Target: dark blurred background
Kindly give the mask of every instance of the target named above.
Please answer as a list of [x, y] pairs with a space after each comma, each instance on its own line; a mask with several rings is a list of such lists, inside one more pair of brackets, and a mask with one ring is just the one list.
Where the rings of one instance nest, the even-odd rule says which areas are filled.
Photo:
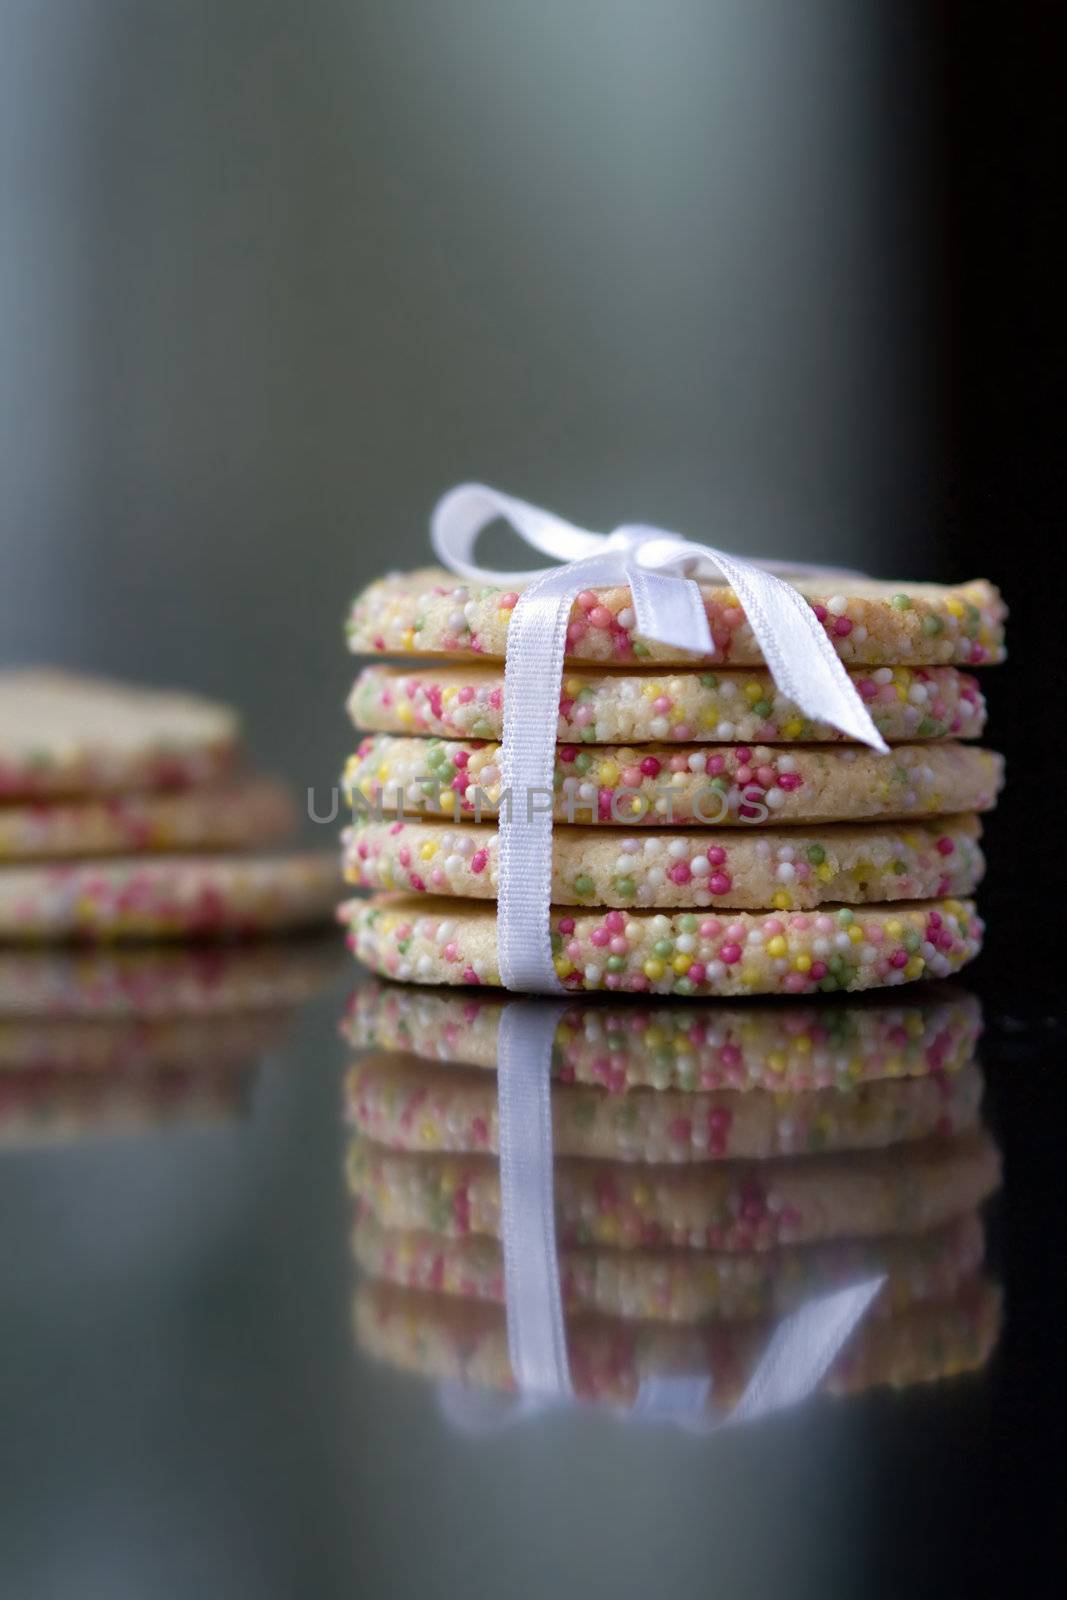
[[[331, 786], [349, 743], [341, 704], [353, 673], [341, 630], [349, 595], [380, 569], [423, 560], [429, 508], [451, 482], [477, 476], [598, 528], [643, 518], [746, 551], [842, 561], [886, 576], [996, 579], [1013, 608], [1010, 666], [988, 675], [993, 743], [1009, 752], [1016, 785], [991, 826], [989, 980], [1052, 1000], [1060, 995], [1058, 941], [1033, 942], [1067, 888], [1057, 813], [1063, 585], [1053, 245], [1062, 159], [1055, 4], [1004, 7], [841, 0], [541, 0], [535, 7], [467, 0], [382, 5], [336, 0], [0, 0], [0, 662], [55, 662], [199, 688], [242, 705], [257, 756], [304, 785]], [[356, 1580], [360, 1551], [345, 1546], [360, 1440], [333, 1432], [348, 1351], [335, 1082], [326, 1068], [306, 1091], [290, 1070], [271, 1078], [254, 1145], [167, 1142], [47, 1166], [28, 1156], [3, 1168], [4, 1397], [6, 1541], [20, 1594], [334, 1594]], [[1064, 1097], [1047, 1078], [1006, 1134], [1010, 1154], [1055, 1193], [1058, 1159], [1041, 1136]], [[1035, 1463], [1007, 1459], [1004, 1492], [1026, 1527]], [[289, 1066], [321, 1067], [334, 1047], [328, 1007]], [[1012, 1247], [1038, 1271], [1037, 1201], [1016, 1223]], [[372, 1472], [359, 1486], [386, 1518], [397, 1509]], [[174, 1566], [165, 1590], [156, 1567], [160, 1537]], [[1016, 1337], [1027, 1338], [1026, 1302], [1016, 1295]], [[900, 1569], [884, 1570], [885, 1593], [902, 1593]], [[403, 1483], [401, 1456], [376, 1465]]]

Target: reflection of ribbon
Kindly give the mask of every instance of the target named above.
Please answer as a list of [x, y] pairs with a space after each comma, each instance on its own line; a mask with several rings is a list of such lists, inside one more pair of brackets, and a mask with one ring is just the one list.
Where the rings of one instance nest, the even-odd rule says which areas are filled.
[[[812, 719], [826, 723], [883, 753], [887, 748], [807, 600], [785, 578], [806, 575], [841, 576], [835, 570], [754, 562], [649, 525], [628, 525], [602, 536], [576, 527], [546, 511], [478, 484], [465, 484], [446, 493], [433, 512], [431, 534], [436, 555], [451, 571], [476, 583], [524, 583], [508, 627], [501, 765], [504, 791], [513, 797], [499, 817], [498, 947], [501, 978], [507, 989], [559, 993], [549, 940], [552, 831], [551, 800], [559, 697], [568, 623], [574, 598], [582, 590], [627, 584], [632, 596], [636, 631], [646, 638], [712, 658], [715, 650], [696, 576], [716, 578], [734, 590], [778, 689]], [[528, 544], [566, 565], [509, 575], [479, 566], [471, 559], [479, 532], [500, 517], [507, 521]]]
[[[518, 1389], [518, 1398], [484, 1395], [451, 1383], [441, 1388], [441, 1401], [450, 1420], [472, 1433], [487, 1432], [552, 1406], [573, 1403], [556, 1242], [551, 1115], [551, 1065], [553, 1040], [564, 1006], [529, 999], [508, 1004], [499, 1023], [498, 1120], [500, 1176], [500, 1227], [503, 1253], [509, 1359]], [[750, 1421], [801, 1402], [817, 1388], [885, 1282], [885, 1274], [810, 1299], [778, 1323], [738, 1402], [724, 1415], [713, 1409], [711, 1374], [661, 1374], [643, 1378], [629, 1416], [645, 1421], [668, 1421], [700, 1433]]]

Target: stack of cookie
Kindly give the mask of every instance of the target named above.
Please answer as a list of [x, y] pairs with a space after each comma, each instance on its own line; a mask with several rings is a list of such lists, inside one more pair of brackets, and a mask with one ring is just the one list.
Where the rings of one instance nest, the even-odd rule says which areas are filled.
[[315, 924], [330, 916], [336, 891], [336, 865], [327, 853], [262, 854], [260, 849], [284, 839], [295, 828], [296, 808], [284, 785], [240, 772], [238, 724], [232, 709], [184, 694], [163, 693], [55, 672], [0, 673], [0, 942], [240, 937]]
[[[552, 936], [557, 974], [566, 988], [685, 995], [799, 994], [871, 988], [954, 972], [977, 953], [983, 929], [970, 896], [983, 874], [979, 815], [994, 805], [1003, 775], [998, 755], [968, 743], [983, 730], [986, 709], [977, 679], [966, 669], [1002, 659], [1005, 607], [988, 582], [907, 587], [856, 578], [828, 591], [811, 582], [802, 589], [891, 751], [881, 755], [809, 720], [777, 690], [734, 593], [720, 584], [701, 584], [716, 654], [710, 663], [638, 637], [627, 588], [581, 593], [573, 603], [559, 709], [553, 803]], [[348, 881], [383, 893], [343, 908], [353, 947], [371, 969], [400, 979], [453, 984], [499, 984], [495, 915], [498, 845], [493, 808], [542, 802], [503, 794], [500, 762], [507, 626], [518, 596], [494, 587], [469, 588], [435, 569], [379, 580], [355, 600], [348, 628], [353, 651], [423, 658], [408, 667], [370, 666], [359, 676], [349, 704], [353, 720], [369, 732], [347, 767], [344, 784], [355, 814], [344, 843]]]
[[[779, 1319], [814, 1296], [883, 1273], [887, 1282], [825, 1381], [832, 1392], [927, 1381], [982, 1366], [997, 1340], [1000, 1292], [982, 1273], [984, 1242], [979, 1206], [999, 1183], [998, 1151], [978, 1120], [981, 1077], [973, 1055], [982, 1017], [972, 996], [922, 985], [902, 1000], [714, 1009], [671, 1002], [574, 1001], [557, 1026], [552, 1055], [558, 1264], [574, 1389], [583, 1398], [629, 1408], [644, 1377], [669, 1373], [708, 1373], [716, 1406], [731, 1405]], [[356, 1208], [353, 1246], [364, 1277], [355, 1305], [360, 1341], [384, 1360], [477, 1387], [512, 1389], [505, 1318], [494, 1068], [504, 999], [410, 991], [370, 984], [354, 995], [344, 1031], [362, 1054], [349, 1071], [344, 1102], [353, 1132], [347, 1175]]]

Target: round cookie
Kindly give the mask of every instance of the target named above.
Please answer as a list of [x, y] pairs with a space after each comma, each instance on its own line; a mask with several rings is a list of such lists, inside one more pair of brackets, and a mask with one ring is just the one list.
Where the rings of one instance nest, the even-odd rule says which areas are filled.
[[320, 991], [335, 976], [343, 959], [331, 939], [307, 938], [296, 941], [261, 941], [251, 945], [134, 947], [84, 950], [0, 948], [0, 1017], [54, 1019], [147, 1019], [194, 1016], [224, 1017], [229, 1012], [267, 1010], [298, 1005]]
[[[948, 1299], [982, 1264], [985, 1234], [978, 1213], [971, 1212], [927, 1234], [864, 1241], [844, 1240], [748, 1255], [710, 1254], [695, 1251], [570, 1249], [560, 1253], [559, 1275], [565, 1311], [674, 1323], [781, 1317], [812, 1296], [883, 1273], [889, 1279], [871, 1306], [869, 1315], [882, 1318], [924, 1301]], [[505, 1296], [502, 1250], [496, 1240], [470, 1235], [459, 1240], [430, 1233], [383, 1229], [368, 1212], [358, 1219], [352, 1231], [353, 1254], [362, 1272], [402, 1288], [501, 1303]]]
[[[710, 833], [699, 829], [647, 832], [639, 839], [609, 828], [556, 827], [552, 841], [551, 899], [557, 906], [810, 910], [828, 904], [919, 900], [971, 894], [985, 873], [977, 818], [967, 815], [914, 824], [838, 824], [799, 829]], [[488, 825], [427, 822], [364, 823], [343, 833], [346, 881], [365, 889], [496, 900], [498, 885], [498, 833]]]
[[[979, 953], [984, 928], [972, 901], [949, 899], [804, 913], [732, 912], [724, 915], [551, 909], [550, 924], [557, 974], [566, 988], [683, 995], [806, 994], [836, 990], [857, 991], [955, 972]], [[500, 986], [497, 952], [496, 908], [442, 899], [385, 895], [346, 903], [337, 909], [359, 961], [381, 976], [426, 983]]]
[[[812, 579], [797, 580], [795, 586], [808, 599], [833, 648], [847, 665], [975, 665], [1003, 660], [1006, 608], [997, 590], [984, 579], [953, 586], [891, 582], [868, 578]], [[490, 585], [468, 586], [441, 568], [427, 568], [407, 573], [392, 573], [372, 583], [352, 603], [346, 632], [353, 653], [504, 659], [508, 627], [518, 592]], [[673, 664], [692, 667], [700, 656], [638, 636], [629, 587], [617, 586], [579, 594], [573, 604], [567, 636], [567, 659], [575, 662]], [[745, 666], [763, 664], [758, 643], [732, 589], [706, 580], [700, 584], [715, 649], [710, 665]]]
[[77, 1018], [50, 1020], [0, 1017], [0, 1096], [6, 1074], [35, 1075], [44, 1087], [58, 1075], [83, 1073], [88, 1080], [95, 1074], [174, 1072], [254, 1060], [275, 1047], [283, 1034], [290, 1011], [261, 1009], [209, 1017], [171, 1016], [139, 1019]]
[[238, 741], [238, 720], [232, 709], [189, 694], [147, 689], [54, 670], [21, 670], [0, 673], [0, 798], [8, 799], [177, 788], [216, 781], [234, 764]]
[[[985, 749], [949, 742], [942, 744], [898, 746], [887, 756], [853, 745], [789, 749], [745, 745], [730, 747], [557, 747], [553, 780], [552, 816], [559, 822], [616, 826], [744, 826], [914, 818], [992, 809], [1003, 779], [1003, 758]], [[356, 821], [400, 815], [491, 818], [498, 812], [503, 794], [500, 745], [379, 735], [366, 738], [344, 768], [342, 791]], [[537, 796], [536, 807], [543, 810], [549, 796]], [[512, 808], [524, 805], [523, 795], [516, 794]]]
[[[757, 744], [839, 742], [847, 737], [827, 724], [811, 720], [778, 690], [765, 667], [679, 673], [567, 671], [561, 686], [557, 738], [563, 744], [734, 742]], [[416, 667], [367, 666], [358, 676], [347, 706], [354, 725], [377, 732], [463, 739], [501, 739], [503, 731], [504, 674], [500, 665], [423, 663]], [[985, 702], [977, 678], [956, 668], [889, 666], [852, 670], [850, 677], [886, 743], [980, 736], [986, 721]]]
[[129, 859], [106, 859], [96, 863], [13, 868], [0, 874], [0, 941], [110, 941], [181, 938], [243, 938], [322, 923], [333, 911], [337, 887], [337, 863], [330, 852], [273, 857], [233, 856], [151, 856]]
[[270, 779], [251, 779], [209, 788], [189, 789], [175, 793], [150, 793], [0, 806], [0, 862], [76, 858], [154, 851], [236, 849], [273, 842], [291, 831], [296, 817], [290, 793], [284, 786]]
[[[620, 1001], [594, 997], [570, 1002], [557, 1026], [552, 1051], [552, 1075], [561, 1082], [594, 1085], [617, 1093], [639, 1087], [689, 1090], [744, 1089], [807, 1090], [956, 1071], [972, 1059], [983, 1024], [978, 997], [941, 983], [910, 987], [889, 1003], [876, 994], [851, 1001], [721, 1004], [711, 1009], [701, 1003]], [[406, 1052], [428, 1060], [497, 1069], [501, 1017], [511, 998], [488, 990], [459, 994], [372, 981], [359, 985], [351, 997], [342, 1032], [352, 1046]]]
[[[981, 1071], [973, 1064], [956, 1073], [798, 1092], [758, 1090], [689, 1091], [638, 1089], [620, 1095], [578, 1085], [552, 1086], [553, 1149], [556, 1155], [663, 1164], [742, 1159], [762, 1160], [805, 1153], [882, 1148], [910, 1140], [961, 1133], [976, 1125], [982, 1093]], [[349, 1070], [345, 1084], [346, 1118], [361, 1135], [389, 1148], [421, 1152], [499, 1152], [496, 1082], [470, 1070], [423, 1063], [418, 1058], [381, 1052], [368, 1055]]]
[[[738, 1402], [775, 1329], [772, 1323], [748, 1320], [685, 1326], [632, 1321], [592, 1314], [573, 1314], [567, 1318], [566, 1339], [574, 1398], [601, 1408], [631, 1410], [645, 1381], [675, 1376], [710, 1378], [703, 1406], [718, 1419]], [[841, 1396], [886, 1386], [898, 1389], [978, 1370], [988, 1362], [1000, 1334], [1002, 1297], [997, 1285], [973, 1276], [948, 1300], [921, 1303], [888, 1318], [865, 1317], [820, 1383], [817, 1392]], [[361, 1349], [396, 1367], [472, 1389], [513, 1392], [504, 1309], [486, 1302], [418, 1292], [372, 1281], [357, 1290], [354, 1307], [355, 1334]]]
[[246, 1109], [249, 1061], [238, 1066], [213, 1064], [210, 1059], [194, 1070], [146, 1070], [139, 1066], [125, 1070], [13, 1073], [0, 1075], [0, 1149], [69, 1143], [86, 1137], [137, 1135], [178, 1123], [213, 1123], [238, 1117]]
[[[880, 1151], [847, 1152], [750, 1162], [642, 1165], [561, 1157], [553, 1164], [559, 1246], [742, 1252], [765, 1251], [788, 1245], [925, 1232], [976, 1208], [1000, 1186], [1000, 1163], [998, 1148], [983, 1128], [954, 1139], [925, 1140]], [[489, 1155], [421, 1154], [393, 1151], [356, 1137], [349, 1145], [346, 1170], [350, 1192], [386, 1228], [465, 1237], [469, 1234], [500, 1237], [499, 1163]]]

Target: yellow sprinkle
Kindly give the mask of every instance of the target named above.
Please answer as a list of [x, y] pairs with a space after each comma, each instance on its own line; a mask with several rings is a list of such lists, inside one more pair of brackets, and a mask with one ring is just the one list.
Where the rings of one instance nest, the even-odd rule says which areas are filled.
[[574, 972], [574, 967], [570, 960], [562, 955], [560, 955], [554, 958], [554, 965], [557, 975], [563, 980]]
[[[807, 1035], [801, 1035], [793, 1041], [793, 1048], [795, 1053], [806, 1056], [811, 1054], [813, 1047], [811, 1038]], [[810, 957], [797, 957], [796, 967], [800, 970], [809, 970], [811, 963]], [[806, 964], [802, 969], [800, 964], [803, 960]]]
[[784, 957], [787, 952], [787, 943], [784, 937], [778, 935], [773, 937], [767, 944], [766, 948], [769, 955], [774, 958]]
[[647, 699], [654, 699], [658, 697], [660, 692], [660, 687], [658, 682], [651, 680], [642, 685], [641, 696]]
[[699, 723], [702, 729], [709, 730], [714, 728], [718, 725], [719, 717], [718, 712], [714, 710], [705, 710], [700, 714]]
[[[793, 962], [794, 969], [799, 972], [804, 973], [810, 970], [812, 964], [812, 960], [810, 956], [806, 954], [801, 954], [796, 957]], [[810, 1049], [810, 1041], [807, 1041], [808, 1049]], [[797, 1043], [798, 1045], [802, 1042], [798, 1039]]]
[[763, 697], [763, 686], [757, 681], [750, 681], [745, 685], [744, 692], [745, 696], [750, 703], [754, 703]]
[[756, 986], [760, 980], [760, 974], [756, 968], [744, 968], [741, 973], [741, 981], [746, 985], [752, 987]]
[[885, 932], [888, 937], [893, 938], [899, 938], [903, 932], [903, 924], [897, 919], [893, 918], [888, 920], [885, 926]]
[[778, 1075], [785, 1072], [787, 1065], [787, 1059], [784, 1053], [780, 1051], [771, 1051], [767, 1057], [767, 1065], [770, 1071]]
[[799, 738], [803, 730], [803, 724], [798, 718], [793, 718], [784, 725], [783, 732], [788, 738]]
[[784, 890], [777, 890], [772, 896], [772, 904], [775, 909], [780, 910], [789, 910], [792, 904], [792, 899], [788, 892]]
[[619, 769], [616, 763], [612, 761], [605, 761], [598, 767], [598, 782], [605, 787], [614, 787], [618, 780], [619, 774]]
[[442, 811], [450, 811], [454, 809], [457, 797], [454, 791], [449, 789], [445, 789], [440, 792], [439, 801], [439, 806]]
[[962, 602], [955, 598], [951, 598], [946, 601], [946, 608], [952, 616], [958, 618], [963, 616], [965, 608]]
[[925, 961], [923, 957], [916, 955], [911, 958], [904, 970], [907, 978], [912, 979], [918, 978], [923, 972], [925, 968]]
[[442, 696], [443, 703], [451, 705], [458, 695], [459, 691], [458, 686], [453, 685], [445, 687]]
[[404, 649], [410, 649], [414, 640], [414, 630], [410, 628], [403, 630], [401, 637], [401, 644]]
[[397, 707], [397, 719], [403, 723], [411, 723], [414, 719], [414, 711], [410, 703], [406, 701], [401, 701]]
[[643, 969], [645, 976], [654, 981], [662, 977], [665, 969], [663, 962], [656, 958], [650, 958], [644, 962]]
[[848, 937], [854, 943], [862, 942], [865, 937], [865, 934], [861, 926], [854, 923], [848, 928]]
[[430, 841], [426, 841], [420, 848], [420, 856], [422, 860], [429, 861], [436, 853], [438, 849], [438, 842]]
[[830, 863], [825, 861], [816, 868], [816, 875], [821, 883], [825, 883], [830, 881], [833, 876], [833, 868]]
[[676, 974], [683, 976], [687, 973], [692, 963], [692, 958], [685, 954], [680, 954], [675, 956], [672, 962], [673, 969]]

